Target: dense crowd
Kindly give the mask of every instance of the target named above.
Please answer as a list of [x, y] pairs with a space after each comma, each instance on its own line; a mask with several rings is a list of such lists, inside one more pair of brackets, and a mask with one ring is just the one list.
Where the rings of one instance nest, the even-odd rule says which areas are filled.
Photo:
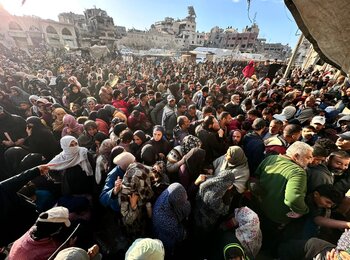
[[350, 187], [350, 174], [348, 168], [350, 160], [350, 82], [336, 69], [323, 70], [294, 68], [287, 78], [283, 78], [284, 65], [275, 61], [255, 62], [228, 61], [191, 64], [165, 59], [135, 58], [130, 64], [118, 58], [107, 57], [103, 60], [95, 60], [60, 51], [53, 51], [44, 46], [24, 51], [14, 48], [10, 50], [0, 45], [0, 221], [1, 225], [0, 244], [2, 256], [11, 259], [160, 259], [254, 259], [258, 256], [286, 259], [346, 259], [350, 256], [350, 232], [344, 230], [350, 228], [350, 203], [346, 195]]

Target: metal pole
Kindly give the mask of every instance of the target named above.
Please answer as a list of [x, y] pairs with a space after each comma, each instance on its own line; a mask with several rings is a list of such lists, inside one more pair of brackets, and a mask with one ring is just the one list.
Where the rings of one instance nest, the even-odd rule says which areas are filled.
[[289, 72], [291, 68], [294, 63], [296, 56], [296, 55], [304, 37], [303, 34], [301, 34], [297, 43], [293, 51], [292, 56], [291, 56], [287, 67], [285, 72], [283, 76], [283, 78], [286, 78], [289, 73]]

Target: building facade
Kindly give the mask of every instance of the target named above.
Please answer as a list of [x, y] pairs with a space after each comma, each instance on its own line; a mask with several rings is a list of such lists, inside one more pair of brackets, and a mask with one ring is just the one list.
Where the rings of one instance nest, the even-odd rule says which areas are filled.
[[38, 46], [41, 44], [47, 44], [53, 47], [59, 48], [68, 47], [77, 47], [78, 45], [74, 27], [70, 24], [42, 19], [38, 17], [28, 16], [15, 16], [10, 14], [0, 5], [0, 42], [6, 46], [16, 46], [21, 48], [25, 48]]

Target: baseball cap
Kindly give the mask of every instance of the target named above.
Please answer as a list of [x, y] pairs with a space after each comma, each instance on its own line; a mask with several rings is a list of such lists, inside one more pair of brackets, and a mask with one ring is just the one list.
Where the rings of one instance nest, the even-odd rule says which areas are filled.
[[174, 96], [170, 94], [170, 95], [167, 96], [167, 100], [168, 102], [172, 100], [175, 100], [175, 97]]
[[312, 119], [310, 124], [319, 124], [324, 125], [326, 122], [326, 120], [324, 116], [314, 116]]
[[59, 223], [64, 223], [68, 228], [71, 224], [71, 223], [69, 219], [69, 212], [67, 208], [59, 206], [60, 207], [56, 207], [52, 208], [49, 210], [40, 214], [37, 220], [39, 222]]
[[345, 140], [350, 140], [350, 131], [345, 132], [337, 135], [339, 136], [339, 137]]

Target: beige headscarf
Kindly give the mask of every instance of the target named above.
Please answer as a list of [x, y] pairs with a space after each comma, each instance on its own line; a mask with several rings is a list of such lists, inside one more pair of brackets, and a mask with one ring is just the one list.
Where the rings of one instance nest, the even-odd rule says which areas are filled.
[[[66, 112], [63, 108], [55, 108], [52, 113], [56, 118], [52, 125], [53, 131], [62, 131], [64, 127], [63, 118], [67, 113]], [[61, 118], [58, 118], [58, 114], [63, 116], [59, 116]]]

